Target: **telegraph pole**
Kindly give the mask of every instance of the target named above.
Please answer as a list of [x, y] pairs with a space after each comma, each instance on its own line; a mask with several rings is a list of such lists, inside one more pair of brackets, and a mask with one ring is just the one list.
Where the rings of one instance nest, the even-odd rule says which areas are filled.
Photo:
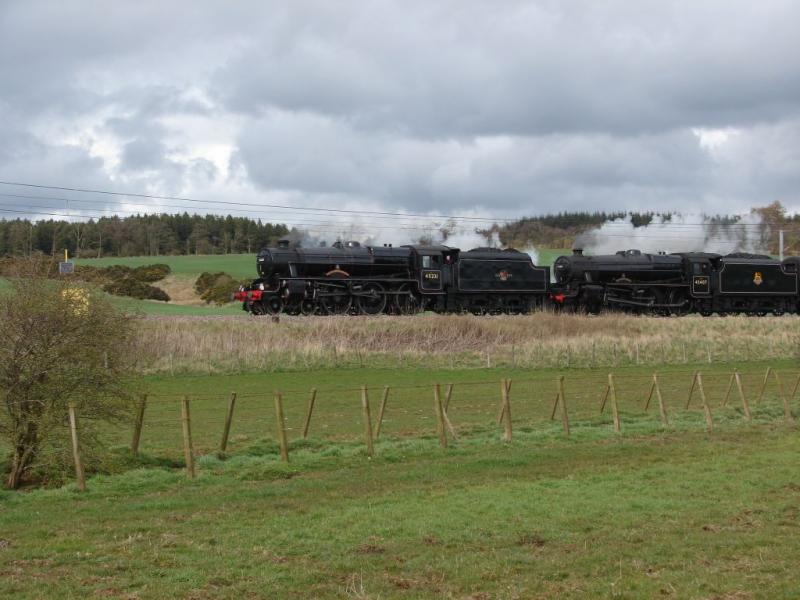
[[779, 260], [783, 262], [784, 256], [784, 230], [779, 230]]

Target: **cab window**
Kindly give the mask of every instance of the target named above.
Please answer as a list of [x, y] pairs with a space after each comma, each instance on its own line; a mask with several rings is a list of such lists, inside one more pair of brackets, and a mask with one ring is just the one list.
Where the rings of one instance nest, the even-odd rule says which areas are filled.
[[429, 269], [436, 269], [440, 268], [441, 260], [441, 256], [434, 256], [428, 255], [426, 256], [422, 256], [422, 268]]
[[709, 267], [708, 263], [701, 263], [697, 262], [693, 264], [693, 275], [704, 275], [708, 273]]

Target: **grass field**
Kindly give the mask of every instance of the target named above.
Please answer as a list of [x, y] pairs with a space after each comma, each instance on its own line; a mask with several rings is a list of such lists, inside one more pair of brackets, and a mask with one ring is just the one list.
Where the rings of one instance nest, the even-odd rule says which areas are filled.
[[384, 442], [372, 460], [342, 444], [322, 451], [311, 444], [293, 450], [291, 465], [281, 465], [271, 448], [238, 454], [224, 462], [210, 456], [200, 460], [200, 476], [191, 482], [171, 469], [142, 468], [120, 475], [91, 478], [88, 492], [80, 495], [72, 487], [19, 494], [0, 492], [0, 565], [4, 594], [16, 598], [110, 597], [115, 598], [645, 598], [796, 598], [800, 591], [795, 569], [800, 559], [800, 478], [796, 467], [800, 444], [797, 428], [778, 423], [749, 425], [731, 424], [710, 434], [695, 430], [640, 433], [617, 438], [598, 427], [578, 439], [520, 431], [509, 444], [499, 442], [496, 435], [476, 433], [447, 450], [439, 450], [434, 439]]
[[497, 366], [537, 368], [685, 364], [699, 362], [729, 362], [800, 357], [800, 318], [793, 316], [756, 318], [691, 316], [680, 318], [635, 317], [617, 314], [594, 316], [538, 313], [522, 316], [425, 315], [413, 317], [282, 317], [280, 323], [240, 314], [239, 318], [150, 318], [140, 321], [141, 366], [144, 371], [178, 373], [306, 370], [361, 367], [441, 369], [465, 369]]
[[[213, 453], [218, 446], [231, 392], [237, 393], [230, 449], [243, 451], [264, 436], [277, 440], [273, 393], [281, 391], [289, 439], [300, 438], [312, 387], [317, 390], [310, 432], [316, 441], [361, 443], [364, 429], [361, 407], [361, 387], [367, 386], [375, 421], [385, 386], [390, 386], [381, 437], [392, 439], [420, 438], [435, 434], [435, 422], [433, 387], [438, 382], [444, 399], [448, 384], [453, 384], [448, 414], [456, 430], [466, 435], [493, 427], [500, 403], [500, 379], [512, 379], [510, 396], [514, 426], [548, 435], [561, 430], [550, 419], [558, 376], [563, 375], [573, 433], [580, 438], [586, 431], [594, 436], [598, 427], [610, 432], [611, 409], [609, 404], [602, 415], [599, 410], [604, 395], [608, 371], [599, 369], [562, 370], [488, 369], [481, 370], [352, 369], [200, 376], [153, 376], [144, 378], [140, 387], [149, 394], [141, 444], [146, 453], [178, 460], [182, 449], [179, 399], [188, 394], [193, 417], [193, 438], [199, 454]], [[659, 368], [659, 386], [667, 413], [674, 425], [688, 429], [706, 428], [698, 390], [694, 392], [689, 411], [685, 407], [694, 371], [700, 370], [707, 400], [716, 419], [721, 423], [742, 421], [742, 403], [733, 388], [726, 408], [721, 408], [734, 368], [740, 371], [743, 388], [756, 420], [770, 421], [783, 412], [777, 380], [770, 377], [761, 402], [757, 403], [767, 365], [777, 370], [787, 398], [794, 392], [790, 402], [797, 403], [800, 389], [796, 388], [800, 367], [794, 360], [763, 363], [681, 365]], [[633, 367], [614, 369], [619, 409], [627, 433], [652, 433], [660, 428], [655, 395], [651, 399], [648, 413], [644, 410], [652, 379], [653, 368]], [[109, 446], [129, 444], [131, 429], [117, 430], [107, 438]]]
[[101, 267], [120, 264], [132, 267], [160, 263], [169, 265], [174, 275], [195, 279], [204, 271], [215, 272], [224, 271], [236, 278], [255, 278], [256, 254], [229, 254], [227, 255], [199, 255], [118, 257], [109, 257], [97, 259], [78, 259], [74, 262], [84, 265]]
[[[0, 568], [4, 594], [18, 598], [110, 597], [115, 598], [587, 598], [795, 598], [800, 591], [795, 572], [800, 553], [800, 478], [796, 467], [800, 443], [797, 425], [785, 423], [777, 382], [771, 380], [760, 404], [757, 400], [767, 363], [750, 362], [739, 365], [754, 421], [746, 422], [737, 393], [721, 408], [733, 364], [691, 364], [660, 368], [660, 387], [671, 425], [663, 429], [654, 403], [644, 412], [651, 367], [616, 368], [622, 435], [613, 432], [610, 409], [599, 413], [607, 369], [472, 369], [462, 370], [341, 368], [325, 370], [227, 375], [145, 376], [137, 386], [149, 392], [139, 460], [129, 456], [130, 428], [103, 432], [113, 465], [109, 474], [89, 477], [87, 494], [73, 487], [15, 493], [0, 491]], [[369, 389], [374, 421], [383, 385], [392, 386], [374, 458], [364, 452], [360, 385]], [[455, 382], [448, 412], [459, 438], [438, 449], [433, 407], [433, 383]], [[198, 477], [190, 482], [184, 476], [178, 398], [189, 394]], [[502, 443], [496, 422], [502, 377], [510, 377], [514, 438]], [[273, 391], [282, 390], [290, 445], [290, 464], [278, 459]], [[697, 391], [689, 410], [684, 409], [693, 369], [702, 368], [704, 391], [713, 415], [714, 431], [708, 433]], [[568, 439], [550, 413], [558, 375], [564, 375], [571, 434]], [[238, 393], [227, 460], [216, 455], [230, 391]], [[795, 360], [773, 361], [788, 396], [800, 370]], [[299, 435], [312, 385], [319, 388], [308, 440]]]
[[[160, 304], [158, 315], [140, 320], [140, 370], [131, 388], [148, 395], [139, 458], [130, 453], [132, 425], [100, 427], [101, 454], [83, 451], [90, 473], [86, 494], [72, 485], [19, 492], [0, 491], [0, 596], [23, 599], [93, 597], [138, 599], [185, 598], [461, 598], [475, 600], [526, 598], [684, 598], [735, 599], [800, 597], [797, 569], [800, 559], [800, 427], [785, 417], [784, 398], [799, 419], [800, 319], [590, 317], [546, 314], [519, 317], [423, 316], [412, 318], [282, 318], [279, 324], [201, 307]], [[389, 386], [385, 414], [372, 458], [365, 449], [361, 386], [367, 387], [374, 427], [385, 386]], [[189, 481], [184, 471], [180, 399], [188, 395], [198, 478]], [[453, 383], [447, 412], [456, 434], [442, 450], [437, 437], [433, 390], [438, 382], [443, 399]], [[501, 379], [509, 377], [513, 440], [503, 443], [498, 418]], [[282, 393], [291, 462], [280, 461], [274, 393]], [[220, 459], [218, 449], [231, 392], [237, 393], [228, 452]], [[614, 432], [610, 399], [601, 413], [610, 370], [615, 376], [621, 433]], [[563, 377], [571, 435], [564, 434], [560, 410], [551, 418], [559, 376]], [[723, 406], [734, 369], [739, 369], [753, 419], [748, 421], [735, 387]], [[699, 370], [714, 429], [709, 431], [698, 388], [685, 408], [694, 372]], [[644, 410], [655, 370], [670, 425], [661, 426], [656, 395]], [[307, 440], [301, 436], [312, 387], [318, 391]], [[175, 268], [174, 282], [193, 280], [188, 261]], [[776, 369], [759, 401], [766, 366]], [[69, 465], [68, 444], [58, 454]]]

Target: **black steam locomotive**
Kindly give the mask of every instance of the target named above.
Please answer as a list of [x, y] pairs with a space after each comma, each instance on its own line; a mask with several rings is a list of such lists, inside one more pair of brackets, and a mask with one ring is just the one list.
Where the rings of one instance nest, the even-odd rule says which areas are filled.
[[613, 255], [585, 256], [579, 249], [554, 261], [554, 282], [550, 282], [550, 268], [534, 265], [529, 255], [512, 249], [479, 248], [467, 251], [445, 246], [363, 246], [356, 242], [337, 242], [330, 247], [308, 248], [294, 247], [282, 240], [276, 248], [263, 248], [256, 259], [259, 277], [234, 295], [252, 314], [411, 314], [424, 311], [483, 314], [526, 313], [544, 307], [567, 311], [595, 313], [605, 310], [621, 310], [638, 314], [681, 315], [690, 313], [711, 314], [779, 314], [800, 312], [800, 256], [779, 261], [765, 255], [736, 253], [725, 255], [706, 253], [646, 254], [636, 250], [620, 251]]
[[465, 251], [445, 246], [363, 246], [357, 242], [338, 242], [329, 247], [304, 248], [291, 246], [288, 241], [280, 241], [278, 248], [263, 248], [257, 256], [258, 278], [235, 294], [235, 298], [242, 301], [244, 309], [255, 314], [355, 314], [374, 315], [383, 313], [412, 314], [426, 309], [437, 312], [508, 313], [525, 313], [543, 305], [549, 290], [550, 268], [534, 266], [529, 255], [518, 251], [481, 248]]
[[620, 251], [613, 255], [584, 256], [580, 250], [575, 250], [572, 256], [561, 256], [554, 263], [553, 299], [560, 305], [579, 311], [596, 312], [610, 308], [623, 309], [630, 312], [658, 314], [752, 314], [756, 315], [794, 313], [800, 310], [798, 279], [800, 257], [792, 257], [779, 261], [765, 255], [738, 253], [724, 255], [704, 253], [646, 254], [636, 250]]

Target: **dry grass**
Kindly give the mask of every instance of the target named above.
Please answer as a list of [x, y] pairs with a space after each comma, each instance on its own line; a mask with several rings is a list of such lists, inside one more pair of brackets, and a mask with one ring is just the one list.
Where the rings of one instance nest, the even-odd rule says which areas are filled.
[[194, 289], [194, 285], [195, 279], [184, 276], [176, 275], [170, 275], [156, 284], [163, 289], [169, 294], [172, 303], [190, 306], [204, 306], [205, 302], [198, 296]]
[[376, 317], [372, 318], [332, 317], [296, 318], [284, 317], [277, 324], [266, 318], [238, 317], [143, 317], [140, 327], [140, 343], [143, 369], [150, 372], [230, 372], [352, 366], [408, 366], [464, 368], [481, 366], [556, 367], [611, 366], [776, 359], [800, 356], [800, 317], [659, 318], [612, 315], [593, 317], [541, 313], [530, 316], [475, 317], [465, 316]]

